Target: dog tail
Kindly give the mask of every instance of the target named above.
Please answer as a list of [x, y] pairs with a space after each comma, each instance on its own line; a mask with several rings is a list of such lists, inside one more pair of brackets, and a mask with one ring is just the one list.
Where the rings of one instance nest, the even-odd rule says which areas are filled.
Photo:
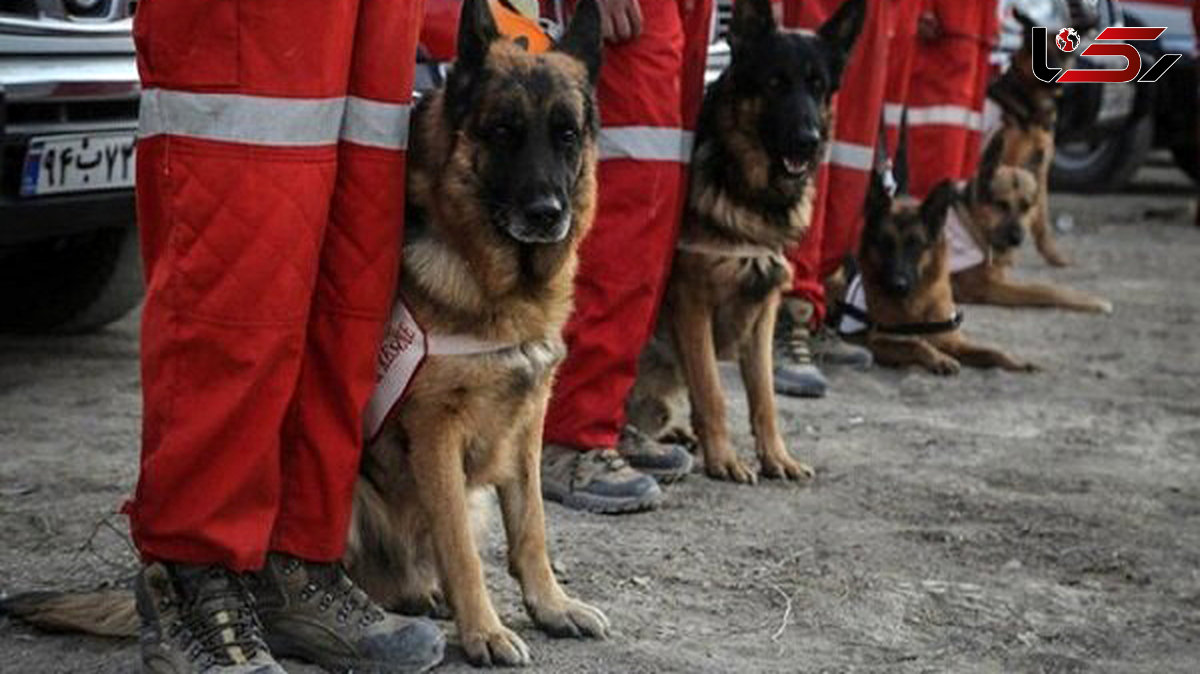
[[63, 592], [30, 592], [0, 600], [0, 615], [9, 616], [50, 632], [79, 632], [108, 637], [137, 637], [140, 622], [137, 614], [134, 596], [132, 590], [104, 590], [102, 591], [73, 593]]

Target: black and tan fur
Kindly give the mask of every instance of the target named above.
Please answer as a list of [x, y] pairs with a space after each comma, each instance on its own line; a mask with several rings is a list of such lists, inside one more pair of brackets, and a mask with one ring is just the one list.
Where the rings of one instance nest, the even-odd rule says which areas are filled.
[[[466, 335], [512, 346], [488, 355], [429, 357], [415, 375], [406, 398], [364, 454], [345, 562], [350, 573], [376, 600], [394, 609], [430, 609], [444, 601], [452, 611], [465, 655], [476, 664], [517, 665], [529, 662], [529, 647], [500, 621], [487, 590], [472, 528], [472, 495], [494, 486], [507, 534], [508, 569], [520, 584], [527, 613], [537, 626], [556, 636], [604, 636], [609, 622], [601, 611], [566, 595], [554, 578], [547, 552], [539, 473], [543, 418], [554, 372], [565, 351], [560, 332], [571, 310], [577, 246], [592, 222], [595, 206], [598, 123], [593, 94], [601, 47], [599, 11], [594, 0], [580, 0], [571, 27], [555, 51], [534, 56], [498, 36], [486, 0], [466, 0], [460, 25], [458, 62], [444, 89], [425, 97], [414, 114], [409, 162], [408, 197], [410, 208], [401, 288], [413, 315], [429, 333]], [[32, 595], [3, 607], [46, 626], [129, 635], [138, 626], [130, 593], [84, 595]]]
[[524, 664], [529, 658], [526, 644], [502, 623], [490, 599], [472, 529], [470, 494], [490, 486], [496, 489], [507, 539], [508, 569], [520, 585], [529, 617], [542, 629], [557, 636], [604, 636], [609, 622], [600, 611], [568, 596], [555, 580], [547, 553], [539, 471], [543, 421], [554, 371], [566, 351], [560, 334], [571, 309], [577, 248], [594, 216], [597, 118], [592, 91], [601, 56], [598, 8], [592, 0], [582, 1], [558, 51], [535, 56], [498, 37], [485, 0], [467, 0], [460, 29], [458, 62], [444, 90], [424, 99], [414, 118], [408, 192], [412, 220], [424, 224], [407, 244], [401, 287], [415, 318], [429, 333], [466, 335], [516, 346], [488, 356], [429, 357], [417, 374], [402, 405], [364, 456], [346, 562], [352, 575], [371, 595], [390, 607], [430, 609], [444, 601], [453, 613], [462, 645], [472, 663], [502, 665]]
[[1002, 161], [1006, 148], [1004, 137], [996, 136], [986, 148], [977, 174], [965, 188], [959, 213], [964, 226], [985, 255], [984, 263], [951, 274], [954, 298], [958, 302], [1014, 306], [1053, 307], [1096, 313], [1112, 313], [1112, 303], [1083, 292], [1046, 283], [1015, 281], [1009, 275], [1019, 246], [1040, 217], [1039, 182], [1034, 170], [1043, 160], [1036, 153], [1029, 158], [1029, 167], [1012, 166]]
[[[1045, 83], [1035, 77], [1033, 70], [1033, 21], [1018, 10], [1015, 15], [1023, 26], [1025, 36], [1022, 47], [1014, 56], [1010, 68], [989, 87], [988, 97], [1002, 109], [1002, 126], [997, 132], [1003, 148], [1000, 159], [1002, 165], [1028, 168], [1038, 180], [1034, 215], [1029, 221], [1029, 230], [1039, 254], [1050, 266], [1067, 267], [1071, 261], [1058, 250], [1050, 224], [1049, 181], [1055, 150], [1055, 133], [1058, 117], [1058, 103], [1063, 91], [1061, 85]], [[1066, 53], [1056, 47], [1054, 31], [1049, 31], [1047, 57], [1051, 68], [1068, 69], [1074, 65], [1078, 52]], [[1087, 31], [1091, 26], [1078, 24], [1080, 31]]]
[[[879, 364], [894, 367], [918, 365], [935, 374], [950, 375], [959, 373], [961, 365], [986, 368], [995, 367], [1016, 371], [1036, 370], [1031, 364], [1016, 359], [997, 348], [971, 341], [955, 323], [957, 309], [952, 292], [944, 227], [948, 211], [959, 198], [956, 188], [948, 181], [937, 186], [922, 203], [908, 197], [892, 198], [885, 189], [881, 177], [876, 173], [869, 195], [858, 263], [871, 325], [862, 339]], [[940, 326], [933, 334], [898, 334], [897, 326], [933, 326]]]
[[[829, 103], [866, 13], [864, 0], [850, 0], [814, 36], [782, 31], [776, 26], [768, 0], [741, 0], [735, 4], [731, 34], [733, 64], [710, 89], [703, 104], [692, 161], [687, 209], [656, 335], [639, 364], [639, 378], [627, 405], [630, 421], [654, 437], [696, 434], [708, 476], [742, 482], [754, 482], [756, 474], [736, 455], [730, 443], [717, 359], [738, 359], [748, 397], [758, 457], [764, 476], [792, 479], [810, 478], [813, 469], [789, 456], [777, 426], [772, 377], [771, 342], [781, 295], [792, 277], [782, 249], [799, 241], [809, 223], [814, 176], [830, 132]], [[690, 425], [680, 409], [685, 389], [690, 409]]]

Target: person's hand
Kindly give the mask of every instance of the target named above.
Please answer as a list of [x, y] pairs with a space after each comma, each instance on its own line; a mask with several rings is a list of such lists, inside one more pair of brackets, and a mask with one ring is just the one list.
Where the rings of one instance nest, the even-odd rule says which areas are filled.
[[643, 20], [639, 0], [600, 0], [602, 31], [603, 38], [607, 41], [615, 43], [620, 43], [628, 41], [636, 37], [641, 33]]
[[917, 27], [917, 34], [923, 40], [930, 41], [938, 39], [942, 33], [942, 29], [940, 21], [936, 13], [930, 11], [926, 11], [919, 16]]

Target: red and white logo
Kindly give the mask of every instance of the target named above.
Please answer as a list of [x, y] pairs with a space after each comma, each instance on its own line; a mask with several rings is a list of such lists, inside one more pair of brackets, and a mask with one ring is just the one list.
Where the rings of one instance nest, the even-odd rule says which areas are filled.
[[1078, 47], [1080, 43], [1080, 37], [1075, 29], [1071, 28], [1063, 28], [1058, 34], [1056, 38], [1056, 45], [1063, 51], [1069, 53], [1074, 52]]

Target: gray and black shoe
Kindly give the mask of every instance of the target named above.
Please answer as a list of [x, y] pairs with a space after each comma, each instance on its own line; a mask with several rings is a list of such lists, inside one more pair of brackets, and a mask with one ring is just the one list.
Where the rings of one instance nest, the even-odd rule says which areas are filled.
[[444, 636], [435, 624], [427, 619], [402, 617], [384, 611], [351, 581], [340, 564], [310, 562], [279, 553], [271, 553], [262, 571], [249, 575], [249, 584], [255, 596], [265, 638], [274, 653], [282, 657], [292, 657], [314, 663], [329, 671], [371, 674], [395, 674], [426, 671], [442, 661], [445, 643]]
[[682, 445], [655, 440], [631, 425], [626, 425], [622, 431], [616, 451], [624, 458], [633, 469], [653, 477], [661, 484], [668, 484], [682, 479], [692, 472], [694, 460], [690, 452]]
[[[800, 310], [798, 316], [786, 306], [780, 309], [777, 321], [773, 352], [774, 368], [774, 386], [776, 393], [789, 396], [811, 398], [820, 398], [826, 395], [828, 383], [824, 375], [814, 362], [811, 346], [812, 336], [806, 323], [812, 312], [811, 304], [792, 301]], [[807, 318], [802, 312], [807, 309]]]
[[604, 514], [620, 514], [655, 509], [662, 503], [664, 495], [654, 478], [633, 468], [613, 449], [580, 450], [548, 443], [543, 450], [541, 475], [543, 496], [549, 500], [558, 502], [569, 508]]
[[218, 566], [193, 566], [155, 563], [142, 568], [135, 583], [136, 604], [141, 621], [140, 640], [143, 671], [152, 674], [285, 674], [285, 670], [275, 661], [262, 636], [262, 630], [254, 611], [252, 598], [238, 575]]

